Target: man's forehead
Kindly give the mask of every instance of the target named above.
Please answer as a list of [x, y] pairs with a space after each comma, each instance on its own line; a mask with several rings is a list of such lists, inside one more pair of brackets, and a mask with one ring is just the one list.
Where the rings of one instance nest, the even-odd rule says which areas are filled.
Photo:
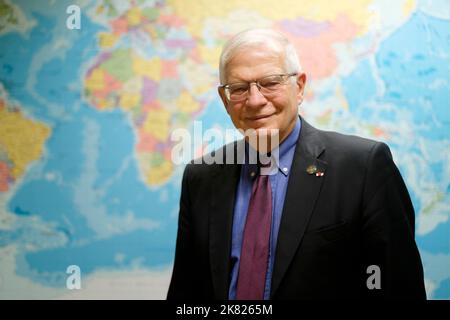
[[248, 68], [244, 66], [232, 68], [227, 72], [227, 78], [228, 82], [245, 81], [253, 81], [269, 75], [278, 74], [284, 73], [284, 68], [278, 64], [264, 64], [266, 65], [261, 65], [257, 68], [252, 67], [248, 67]]
[[275, 73], [280, 73], [284, 72], [285, 64], [282, 54], [272, 51], [252, 50], [250, 51], [242, 50], [237, 52], [229, 62], [225, 69], [226, 74], [228, 79], [236, 79], [251, 80], [256, 78], [254, 77], [260, 77]]
[[237, 57], [241, 56], [245, 56], [250, 54], [258, 56], [271, 57], [280, 59], [284, 57], [284, 50], [277, 46], [273, 46], [261, 43], [254, 43], [256, 44], [250, 43], [252, 44], [243, 44], [235, 49], [232, 55], [229, 60], [230, 62]]

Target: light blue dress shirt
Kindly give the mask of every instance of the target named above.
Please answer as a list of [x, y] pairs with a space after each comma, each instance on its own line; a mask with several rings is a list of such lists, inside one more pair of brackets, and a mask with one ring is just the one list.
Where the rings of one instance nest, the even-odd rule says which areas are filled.
[[[272, 218], [269, 255], [269, 260], [265, 283], [264, 300], [270, 299], [270, 293], [272, 276], [276, 246], [288, 181], [290, 171], [295, 151], [295, 147], [300, 134], [301, 124], [300, 118], [297, 118], [296, 124], [293, 130], [281, 144], [278, 151], [279, 162], [275, 162], [277, 167], [275, 172], [269, 178], [271, 184], [272, 194]], [[241, 171], [240, 178], [237, 190], [234, 211], [232, 233], [231, 264], [231, 279], [229, 291], [229, 299], [233, 301], [236, 297], [237, 282], [243, 235], [248, 208], [252, 190], [252, 186], [258, 171], [257, 165], [253, 164], [243, 163]], [[246, 142], [246, 151], [249, 147]]]

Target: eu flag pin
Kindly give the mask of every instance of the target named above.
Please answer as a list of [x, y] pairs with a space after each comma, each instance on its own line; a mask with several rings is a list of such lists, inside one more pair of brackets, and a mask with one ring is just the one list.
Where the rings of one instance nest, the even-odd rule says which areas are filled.
[[306, 172], [309, 174], [313, 174], [317, 172], [317, 167], [314, 165], [310, 165], [306, 168]]

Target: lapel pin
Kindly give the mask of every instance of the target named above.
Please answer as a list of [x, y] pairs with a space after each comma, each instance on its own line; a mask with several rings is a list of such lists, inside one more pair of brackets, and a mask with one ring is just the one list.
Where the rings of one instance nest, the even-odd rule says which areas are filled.
[[324, 176], [324, 172], [317, 171], [315, 175], [317, 176], [315, 177], [320, 177]]
[[309, 174], [313, 174], [317, 172], [317, 167], [314, 165], [310, 165], [306, 168], [306, 172]]

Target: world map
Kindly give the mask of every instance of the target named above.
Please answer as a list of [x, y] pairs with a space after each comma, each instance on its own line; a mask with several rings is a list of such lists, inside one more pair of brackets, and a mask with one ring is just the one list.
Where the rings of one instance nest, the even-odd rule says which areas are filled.
[[[74, 1], [0, 1], [0, 299], [50, 299], [117, 298], [163, 299], [167, 291], [174, 255], [181, 178], [184, 166], [173, 162], [171, 157], [175, 142], [170, 135], [178, 128], [193, 132], [194, 122], [222, 131], [234, 128], [217, 94], [220, 48], [231, 35], [251, 27], [270, 27], [283, 33], [295, 44], [307, 81], [305, 97], [299, 113], [318, 128], [363, 136], [387, 143], [406, 182], [416, 213], [416, 239], [424, 265], [427, 294], [429, 299], [450, 299], [450, 5], [448, 1], [383, 0], [301, 1], [234, 0]], [[67, 267], [77, 265], [81, 271], [81, 290], [70, 290], [67, 286]], [[80, 9], [80, 28], [69, 28], [67, 22], [71, 14], [66, 8], [73, 5]], [[192, 159], [207, 151], [204, 143], [194, 149]]]

